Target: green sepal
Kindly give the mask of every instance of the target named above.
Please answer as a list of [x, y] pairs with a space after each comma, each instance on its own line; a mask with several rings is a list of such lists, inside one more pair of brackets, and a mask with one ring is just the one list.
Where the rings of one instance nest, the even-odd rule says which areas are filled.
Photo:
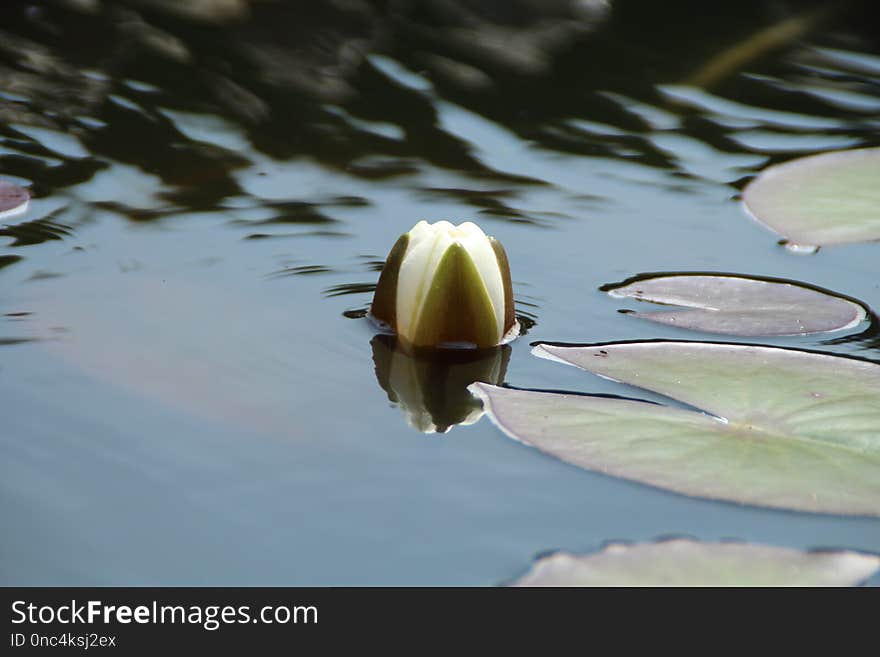
[[444, 343], [467, 342], [482, 348], [496, 346], [500, 341], [495, 313], [491, 300], [477, 268], [467, 251], [461, 244], [455, 243], [449, 247], [439, 263], [420, 312], [409, 339], [412, 344], [418, 346], [435, 346]]
[[369, 313], [375, 318], [387, 324], [392, 330], [396, 330], [397, 295], [398, 279], [401, 265], [409, 244], [409, 237], [407, 233], [400, 237], [392, 248], [386, 260], [378, 281]]
[[494, 251], [501, 276], [504, 289], [504, 321], [502, 334], [505, 334], [512, 328], [516, 320], [515, 313], [515, 305], [509, 263], [505, 250], [502, 244], [493, 237], [489, 237], [489, 241]]

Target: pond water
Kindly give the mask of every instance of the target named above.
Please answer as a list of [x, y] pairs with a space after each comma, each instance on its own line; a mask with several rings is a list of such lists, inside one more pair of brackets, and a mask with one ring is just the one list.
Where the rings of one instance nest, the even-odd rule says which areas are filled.
[[[597, 288], [644, 272], [713, 271], [785, 278], [831, 289], [880, 309], [880, 244], [855, 244], [795, 255], [745, 214], [737, 199], [745, 181], [769, 164], [831, 149], [880, 145], [880, 45], [873, 3], [725, 2], [707, 12], [702, 2], [323, 3], [213, 3], [183, 9], [168, 1], [5, 2], [0, 33], [0, 177], [32, 189], [31, 208], [0, 231], [0, 486], [5, 529], [0, 540], [0, 583], [14, 585], [492, 585], [513, 580], [546, 550], [591, 551], [612, 540], [647, 541], [670, 535], [737, 539], [790, 547], [880, 550], [878, 519], [793, 513], [694, 499], [575, 468], [511, 440], [471, 409], [432, 416], [472, 373], [514, 386], [661, 398], [530, 356], [530, 341], [598, 342], [634, 339], [719, 339], [618, 314], [636, 303], [609, 297]], [[519, 315], [532, 328], [505, 351], [445, 373], [432, 364], [399, 363], [361, 315], [390, 245], [419, 219], [474, 220], [506, 245]], [[743, 340], [880, 359], [880, 340], [864, 325], [832, 335]], [[448, 433], [425, 434], [412, 425], [455, 424]]]

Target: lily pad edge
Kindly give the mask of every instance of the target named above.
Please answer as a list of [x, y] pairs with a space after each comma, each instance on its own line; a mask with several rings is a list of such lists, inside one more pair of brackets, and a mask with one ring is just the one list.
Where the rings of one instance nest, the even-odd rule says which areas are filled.
[[510, 587], [519, 585], [535, 574], [537, 567], [551, 559], [561, 557], [580, 559], [600, 556], [612, 551], [632, 549], [642, 547], [660, 547], [680, 543], [707, 548], [714, 546], [739, 546], [745, 548], [760, 548], [778, 551], [788, 551], [808, 556], [820, 556], [824, 555], [858, 559], [865, 567], [866, 573], [849, 586], [860, 586], [880, 572], [880, 554], [870, 551], [845, 548], [817, 547], [804, 549], [752, 542], [743, 539], [725, 538], [714, 540], [701, 540], [691, 535], [683, 534], [669, 534], [645, 541], [614, 539], [604, 541], [595, 548], [577, 552], [563, 548], [541, 551], [534, 556], [529, 566], [518, 575], [502, 582], [502, 586]]

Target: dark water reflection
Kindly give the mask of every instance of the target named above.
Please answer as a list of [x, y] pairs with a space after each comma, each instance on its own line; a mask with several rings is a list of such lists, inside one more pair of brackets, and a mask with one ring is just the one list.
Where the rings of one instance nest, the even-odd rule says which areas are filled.
[[386, 391], [390, 401], [399, 407], [409, 425], [423, 433], [446, 433], [456, 426], [475, 424], [483, 415], [482, 403], [466, 389], [469, 384], [478, 381], [499, 385], [504, 382], [511, 351], [507, 345], [485, 350], [438, 350], [422, 349], [413, 351], [401, 347], [393, 336], [377, 335], [371, 341], [377, 383]]
[[[688, 499], [569, 468], [512, 443], [485, 421], [458, 428], [440, 441], [419, 441], [389, 399], [410, 399], [398, 377], [373, 372], [398, 356], [364, 321], [352, 321], [369, 302], [382, 260], [396, 237], [420, 219], [476, 220], [504, 243], [511, 260], [519, 319], [537, 325], [489, 367], [510, 385], [656, 398], [529, 357], [528, 339], [573, 342], [707, 336], [629, 322], [597, 287], [645, 271], [729, 271], [809, 282], [880, 308], [876, 244], [852, 245], [796, 257], [743, 215], [735, 200], [743, 184], [768, 164], [827, 149], [880, 145], [880, 41], [876, 3], [775, 2], [696, 2], [495, 0], [181, 3], [162, 0], [6, 0], [0, 32], [0, 177], [31, 189], [31, 209], [0, 227], [0, 440], [4, 514], [9, 527], [1, 546], [3, 583], [484, 584], [512, 580], [537, 552], [551, 548], [589, 549], [611, 539], [648, 540], [669, 532], [797, 545], [880, 550], [877, 521], [780, 513]], [[452, 426], [471, 413], [429, 363], [394, 370], [414, 374], [434, 427]], [[874, 328], [859, 336], [788, 338], [771, 343], [878, 357]]]
[[52, 215], [58, 214], [57, 210], [45, 218], [20, 223], [13, 225], [7, 225], [0, 229], [0, 237], [7, 237], [12, 239], [8, 246], [13, 247], [39, 244], [48, 240], [60, 240], [71, 235], [71, 227], [63, 224], [52, 222]]

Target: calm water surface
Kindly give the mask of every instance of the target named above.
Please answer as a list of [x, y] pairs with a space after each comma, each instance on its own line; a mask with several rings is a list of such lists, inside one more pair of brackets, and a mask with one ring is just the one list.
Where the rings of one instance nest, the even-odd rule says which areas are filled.
[[[807, 3], [722, 2], [711, 17], [696, 3], [612, 3], [460, 2], [456, 12], [441, 12], [437, 2], [403, 2], [393, 11], [355, 4], [255, 3], [248, 15], [189, 14], [166, 2], [6, 2], [0, 35], [0, 174], [33, 192], [31, 208], [0, 231], [0, 497], [5, 528], [0, 544], [0, 582], [9, 585], [494, 585], [521, 575], [538, 553], [553, 549], [590, 551], [610, 540], [645, 541], [672, 534], [745, 540], [802, 548], [830, 547], [880, 551], [880, 521], [785, 512], [693, 499], [573, 468], [508, 439], [461, 401], [461, 381], [472, 376], [519, 386], [659, 398], [530, 356], [530, 340], [594, 342], [628, 339], [714, 339], [629, 318], [615, 311], [632, 306], [598, 292], [600, 285], [651, 271], [715, 271], [781, 277], [830, 288], [880, 309], [880, 245], [830, 247], [810, 256], [792, 254], [744, 214], [736, 198], [744, 182], [768, 164], [830, 149], [880, 145], [880, 49], [871, 2], [825, 11]], [[366, 306], [387, 249], [419, 219], [475, 220], [506, 244], [520, 316], [535, 325], [506, 351], [452, 367], [401, 361], [358, 315]], [[880, 341], [850, 333], [761, 341], [880, 359]], [[787, 20], [798, 32], [725, 68], [711, 65], [722, 53]], [[450, 424], [468, 418], [445, 434], [423, 434], [410, 425]]]

